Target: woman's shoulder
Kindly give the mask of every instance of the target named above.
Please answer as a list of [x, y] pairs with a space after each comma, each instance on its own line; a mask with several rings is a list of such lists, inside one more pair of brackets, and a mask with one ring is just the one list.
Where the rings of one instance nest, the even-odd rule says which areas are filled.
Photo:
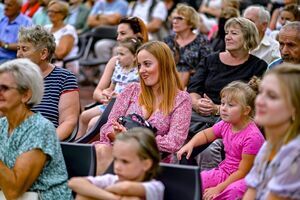
[[189, 93], [187, 91], [179, 90], [177, 94], [175, 100], [177, 105], [178, 104], [179, 104], [185, 101], [189, 103], [191, 103], [191, 97]]

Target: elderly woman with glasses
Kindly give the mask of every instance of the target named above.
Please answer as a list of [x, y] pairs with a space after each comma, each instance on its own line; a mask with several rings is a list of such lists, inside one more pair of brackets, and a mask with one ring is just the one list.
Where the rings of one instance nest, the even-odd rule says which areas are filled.
[[0, 120], [0, 187], [1, 193], [8, 199], [17, 199], [23, 195], [26, 191], [37, 192], [40, 200], [49, 199], [58, 199], [65, 200], [72, 199], [71, 191], [67, 188], [67, 179], [68, 177], [64, 161], [59, 142], [57, 138], [53, 124], [42, 116], [41, 114], [32, 112], [31, 107], [39, 103], [43, 95], [43, 79], [38, 66], [26, 59], [16, 59], [0, 65], [0, 110], [4, 116]]
[[[45, 28], [49, 30], [53, 34], [55, 38], [56, 47], [55, 52], [55, 59], [60, 60], [68, 59], [68, 58], [76, 56], [78, 51], [78, 36], [75, 28], [71, 25], [64, 22], [69, 13], [69, 8], [68, 3], [58, 0], [52, 0], [48, 5], [48, 15], [50, 20], [52, 24], [46, 25]], [[77, 60], [72, 62], [68, 63], [66, 67], [71, 70], [75, 74], [79, 74], [79, 64]], [[56, 65], [60, 66], [62, 64], [57, 61]]]
[[183, 85], [187, 86], [190, 77], [196, 70], [198, 65], [203, 63], [204, 58], [212, 52], [208, 41], [206, 37], [201, 34], [197, 34], [192, 31], [198, 28], [199, 22], [200, 21], [199, 16], [196, 10], [189, 6], [182, 4], [178, 4], [171, 16], [172, 22], [172, 29], [174, 33], [167, 37], [165, 41], [173, 52], [175, 59], [177, 69], [181, 80]]

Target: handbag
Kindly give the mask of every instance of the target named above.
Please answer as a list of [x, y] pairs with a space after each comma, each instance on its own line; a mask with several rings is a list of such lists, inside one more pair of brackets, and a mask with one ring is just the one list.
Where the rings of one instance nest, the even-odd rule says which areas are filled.
[[123, 125], [125, 128], [130, 129], [136, 127], [141, 127], [149, 129], [156, 135], [157, 129], [153, 126], [146, 120], [141, 116], [135, 113], [125, 116], [122, 116], [117, 119], [117, 122]]
[[[23, 195], [16, 199], [19, 200], [39, 200], [39, 193], [35, 192], [25, 192]], [[4, 195], [3, 191], [0, 191], [0, 200], [6, 200], [5, 196]]]

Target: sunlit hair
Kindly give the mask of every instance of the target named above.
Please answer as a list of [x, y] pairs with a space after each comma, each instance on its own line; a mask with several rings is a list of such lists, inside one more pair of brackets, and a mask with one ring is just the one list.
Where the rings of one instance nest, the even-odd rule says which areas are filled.
[[273, 68], [266, 73], [265, 76], [274, 75], [276, 76], [280, 85], [280, 89], [285, 100], [288, 106], [292, 108], [293, 109], [293, 113], [291, 113], [291, 124], [288, 131], [285, 136], [284, 141], [283, 139], [284, 144], [288, 143], [288, 142], [297, 137], [300, 133], [300, 78], [300, 64], [296, 65], [288, 63], [285, 63]]
[[239, 17], [240, 15], [239, 10], [235, 9], [237, 8], [229, 7], [224, 7], [226, 8], [222, 9], [220, 17], [222, 17], [226, 19], [229, 19], [233, 17]]
[[255, 5], [254, 6], [250, 6], [245, 9], [244, 12], [244, 16], [245, 14], [245, 13], [250, 11], [252, 10], [257, 13], [258, 21], [259, 19], [260, 24], [266, 22], [268, 25], [270, 21], [270, 15], [269, 11], [264, 8], [263, 6]]
[[186, 21], [188, 25], [190, 25], [192, 30], [195, 29], [197, 29], [199, 27], [200, 19], [198, 12], [192, 7], [185, 4], [179, 3], [173, 11], [172, 14], [172, 16], [176, 13], [183, 16]]
[[286, 23], [281, 29], [279, 33], [279, 35], [283, 33], [284, 31], [288, 32], [292, 31], [296, 33], [299, 33], [297, 34], [296, 35], [299, 41], [300, 39], [300, 21], [294, 21], [292, 22]]
[[221, 98], [225, 98], [229, 101], [235, 101], [239, 103], [242, 107], [244, 111], [248, 105], [249, 106], [251, 110], [249, 113], [249, 117], [252, 118], [254, 117], [255, 107], [255, 99], [258, 92], [258, 89], [260, 81], [261, 80], [256, 77], [254, 77], [247, 83], [240, 81], [234, 81], [230, 83], [221, 90], [220, 94]]
[[45, 48], [46, 48], [48, 52], [48, 55], [47, 60], [50, 62], [54, 54], [56, 46], [54, 37], [51, 33], [41, 26], [39, 25], [36, 26], [26, 27], [21, 27], [19, 31], [18, 37], [18, 41], [32, 44], [36, 50], [42, 51], [41, 50]]
[[294, 18], [293, 22], [294, 21], [299, 21], [300, 19], [300, 6], [296, 4], [291, 4], [284, 6], [284, 7], [281, 12], [284, 11], [288, 12], [292, 14], [293, 14]]
[[132, 30], [134, 34], [136, 34], [138, 37], [142, 42], [143, 43], [148, 42], [148, 32], [147, 28], [145, 24], [140, 18], [136, 17], [125, 17], [120, 20], [119, 24], [128, 24]]
[[154, 178], [157, 174], [159, 169], [160, 155], [159, 151], [154, 135], [149, 129], [141, 128], [132, 128], [124, 133], [120, 134], [117, 135], [115, 142], [119, 141], [128, 142], [132, 141], [133, 140], [138, 143], [138, 149], [137, 154], [141, 160], [149, 159], [153, 162], [151, 167], [146, 173], [143, 181], [148, 181]]
[[121, 46], [126, 48], [130, 50], [129, 51], [134, 55], [136, 54], [136, 52], [138, 49], [142, 44], [142, 42], [137, 38], [130, 37], [123, 40], [124, 41], [119, 41], [118, 44], [118, 46]]
[[[159, 87], [158, 91], [163, 97], [161, 102], [158, 108], [166, 115], [170, 113], [173, 110], [175, 98], [177, 94], [178, 90], [183, 90], [178, 74], [175, 63], [173, 55], [169, 47], [165, 43], [158, 41], [152, 41], [143, 45], [138, 49], [137, 54], [143, 50], [147, 51], [151, 54], [156, 58], [158, 62], [159, 74]], [[143, 79], [140, 76], [141, 92], [139, 98], [139, 103], [144, 106], [149, 114], [153, 114], [153, 107], [155, 99], [156, 98], [150, 86], [146, 86]]]
[[223, 0], [222, 3], [222, 9], [227, 8], [229, 7], [234, 8], [238, 10], [239, 10], [240, 6], [240, 0]]
[[17, 88], [18, 90], [21, 94], [29, 90], [33, 93], [30, 99], [26, 104], [29, 108], [39, 103], [41, 100], [43, 96], [43, 89], [44, 91], [43, 82], [43, 78], [39, 67], [28, 59], [22, 59], [24, 58], [20, 59], [17, 59], [9, 61], [6, 62], [0, 65], [0, 74], [6, 73], [10, 73], [13, 77], [15, 82], [16, 82]]
[[241, 17], [236, 17], [238, 18], [232, 18], [227, 21], [224, 28], [227, 33], [229, 27], [234, 27], [238, 26], [240, 28], [243, 35], [244, 40], [244, 49], [250, 51], [256, 48], [259, 43], [259, 36], [258, 31], [255, 24], [249, 20], [245, 18]]
[[64, 15], [64, 20], [69, 14], [69, 4], [67, 2], [59, 0], [53, 0], [48, 4], [48, 8], [52, 7], [51, 6], [56, 4], [59, 5], [60, 10], [59, 10], [62, 15]]

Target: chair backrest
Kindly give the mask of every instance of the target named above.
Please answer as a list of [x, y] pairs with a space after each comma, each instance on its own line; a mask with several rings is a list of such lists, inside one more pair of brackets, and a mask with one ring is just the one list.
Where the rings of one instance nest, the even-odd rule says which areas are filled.
[[[163, 182], [165, 189], [164, 196], [164, 200], [177, 200], [181, 199], [186, 200], [198, 200], [202, 199], [202, 189], [200, 173], [200, 169], [198, 166], [180, 165], [160, 163], [160, 171], [157, 179]], [[113, 174], [113, 164], [111, 164], [105, 173], [109, 173]]]
[[157, 179], [163, 182], [165, 186], [164, 200], [173, 200], [177, 199], [192, 200], [197, 200], [202, 199], [201, 184], [200, 171], [199, 167], [195, 166], [183, 165], [168, 164], [164, 163], [160, 163], [161, 170]]
[[69, 179], [72, 177], [79, 176], [95, 176], [96, 174], [96, 163], [97, 163], [95, 146], [90, 144], [82, 144], [72, 143], [62, 142], [60, 143], [61, 145], [62, 151], [66, 165]]
[[95, 140], [95, 137], [100, 137], [100, 135], [99, 133], [102, 126], [107, 122], [108, 118], [109, 115], [112, 108], [114, 104], [116, 99], [114, 98], [111, 99], [111, 100], [104, 111], [101, 116], [96, 123], [96, 125], [88, 131], [85, 135], [78, 139], [79, 140], [73, 141], [76, 143], [90, 143], [90, 142]]

